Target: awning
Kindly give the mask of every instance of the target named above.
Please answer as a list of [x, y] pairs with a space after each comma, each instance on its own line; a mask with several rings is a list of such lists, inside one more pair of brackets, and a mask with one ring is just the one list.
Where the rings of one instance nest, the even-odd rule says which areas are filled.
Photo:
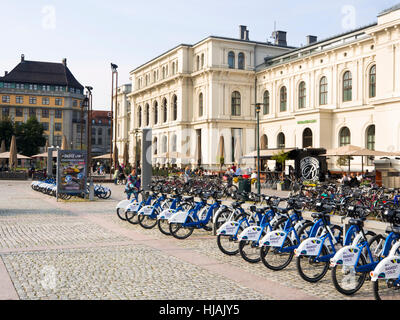
[[[268, 149], [260, 150], [260, 158], [263, 157], [271, 157], [277, 154], [283, 150], [286, 153], [290, 152], [293, 150], [295, 150], [295, 148], [286, 148], [284, 149]], [[244, 156], [242, 157], [244, 158], [257, 158], [257, 150], [254, 151]]]

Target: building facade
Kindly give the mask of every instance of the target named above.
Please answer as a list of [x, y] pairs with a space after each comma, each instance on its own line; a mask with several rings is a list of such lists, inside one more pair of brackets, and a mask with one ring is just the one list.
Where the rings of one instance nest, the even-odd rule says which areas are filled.
[[9, 117], [15, 122], [25, 122], [32, 116], [36, 117], [39, 122], [43, 124], [45, 131], [45, 135], [49, 145], [61, 146], [62, 138], [64, 134], [67, 139], [68, 146], [72, 147], [76, 147], [81, 144], [77, 139], [74, 133], [74, 125], [79, 117], [84, 96], [83, 87], [75, 78], [67, 66], [67, 60], [63, 58], [62, 63], [56, 63], [33, 61], [27, 61], [22, 54], [20, 63], [10, 72], [5, 72], [4, 76], [0, 78], [0, 98], [1, 114], [2, 118]]
[[111, 116], [110, 111], [105, 111], [93, 110], [91, 118], [92, 123], [91, 126], [91, 146], [92, 156], [102, 155], [110, 153], [111, 143]]
[[[182, 44], [136, 68], [130, 74], [132, 83], [131, 92], [125, 94], [124, 98], [131, 102], [131, 113], [129, 119], [121, 121], [120, 126], [130, 126], [126, 136], [131, 146], [135, 145], [135, 129], [152, 128], [153, 152], [152, 159], [153, 163], [201, 164], [205, 167], [216, 167], [219, 163], [221, 140], [225, 165], [233, 162], [256, 149], [256, 127], [255, 102], [263, 104], [260, 114], [260, 145], [262, 149], [303, 148], [308, 147], [329, 149], [348, 144], [383, 151], [400, 151], [400, 29], [400, 6], [395, 6], [379, 14], [376, 23], [320, 41], [313, 36], [307, 36], [307, 46], [299, 48], [288, 47], [285, 38], [286, 32], [275, 31], [275, 43], [248, 41], [248, 29], [241, 25], [239, 39], [234, 39], [211, 36], [193, 45]], [[335, 158], [328, 159], [330, 168], [337, 168]], [[354, 159], [355, 168], [361, 167], [361, 161]], [[123, 136], [117, 133], [117, 140]]]

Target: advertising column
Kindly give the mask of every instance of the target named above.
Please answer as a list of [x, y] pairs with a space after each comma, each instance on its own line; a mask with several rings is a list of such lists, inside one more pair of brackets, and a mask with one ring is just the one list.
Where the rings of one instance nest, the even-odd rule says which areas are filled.
[[58, 150], [57, 167], [57, 195], [62, 193], [69, 194], [75, 194], [86, 193], [87, 189], [86, 178], [86, 168], [87, 156], [86, 151], [76, 150]]

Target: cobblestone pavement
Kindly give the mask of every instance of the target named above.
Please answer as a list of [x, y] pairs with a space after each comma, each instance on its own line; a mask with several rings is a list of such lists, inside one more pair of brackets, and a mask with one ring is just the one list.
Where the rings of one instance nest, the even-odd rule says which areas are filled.
[[123, 187], [109, 184], [113, 192], [111, 199], [91, 202], [74, 201], [70, 202], [56, 202], [55, 198], [33, 191], [27, 181], [22, 182], [0, 181], [0, 298], [9, 297], [19, 299], [184, 299], [254, 299], [258, 300], [283, 299], [373, 299], [371, 285], [368, 280], [360, 293], [353, 297], [344, 297], [335, 290], [330, 279], [330, 271], [318, 284], [310, 284], [299, 278], [294, 261], [284, 271], [274, 272], [266, 269], [262, 263], [249, 264], [239, 256], [226, 256], [218, 249], [215, 237], [209, 232], [197, 231], [187, 240], [178, 240], [161, 234], [157, 228], [147, 230], [119, 219], [114, 208], [118, 200], [123, 199]]

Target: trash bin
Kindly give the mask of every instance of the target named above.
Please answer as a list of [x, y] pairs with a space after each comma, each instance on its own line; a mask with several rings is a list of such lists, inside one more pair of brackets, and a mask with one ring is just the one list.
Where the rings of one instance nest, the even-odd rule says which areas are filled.
[[252, 180], [248, 179], [239, 178], [238, 188], [238, 192], [251, 192], [251, 181]]

